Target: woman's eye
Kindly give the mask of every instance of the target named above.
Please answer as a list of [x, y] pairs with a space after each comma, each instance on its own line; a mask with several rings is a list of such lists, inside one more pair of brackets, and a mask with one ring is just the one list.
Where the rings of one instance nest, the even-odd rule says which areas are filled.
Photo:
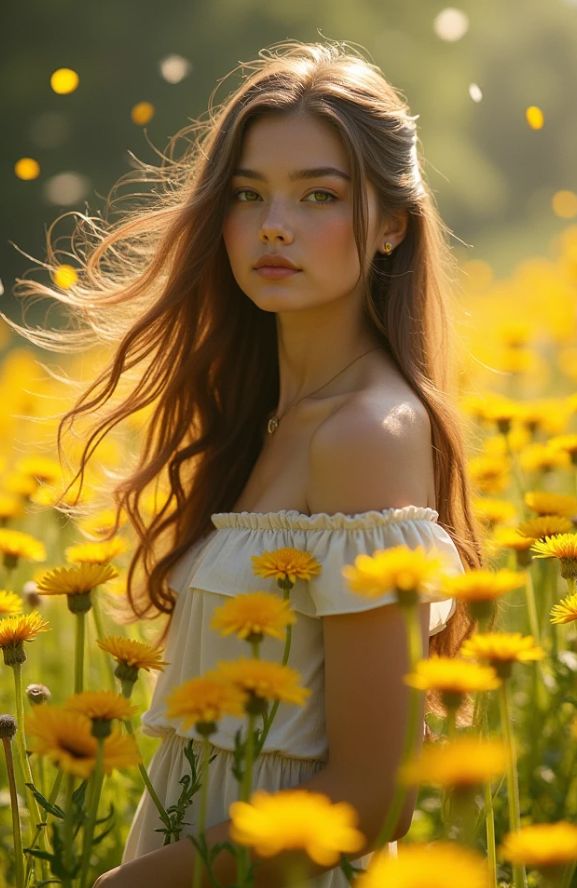
[[328, 203], [332, 202], [336, 199], [334, 195], [329, 192], [322, 190], [315, 190], [308, 195], [309, 197], [312, 195], [321, 195], [325, 198], [330, 198], [330, 200], [316, 200], [312, 202], [319, 203]]
[[[313, 195], [317, 196], [321, 194], [322, 198], [321, 200], [315, 199], [312, 203], [330, 203], [336, 200], [336, 197], [328, 191], [320, 190], [316, 190], [308, 194], [307, 199]], [[241, 195], [252, 195], [258, 198], [258, 194], [254, 191], [250, 189], [237, 189], [232, 195], [241, 202], [255, 202], [251, 197], [245, 197], [241, 198]]]

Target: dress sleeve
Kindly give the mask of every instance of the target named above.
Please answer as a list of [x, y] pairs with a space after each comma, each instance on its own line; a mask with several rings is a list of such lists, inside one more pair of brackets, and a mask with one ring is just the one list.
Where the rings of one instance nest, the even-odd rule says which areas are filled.
[[[377, 549], [386, 549], [403, 545], [411, 549], [420, 546], [428, 552], [434, 551], [441, 556], [444, 571], [451, 574], [462, 573], [464, 569], [457, 549], [448, 532], [433, 520], [437, 513], [433, 510], [408, 507], [394, 511], [398, 514], [371, 513], [362, 516], [360, 521], [355, 521], [353, 515], [351, 522], [340, 527], [331, 529], [324, 541], [320, 538], [318, 546], [322, 569], [320, 574], [309, 581], [309, 593], [317, 617], [358, 612], [379, 607], [396, 601], [396, 594], [392, 591], [371, 599], [352, 592], [342, 572], [343, 566], [353, 564], [358, 554], [365, 553], [371, 556]], [[433, 593], [429, 596], [430, 606], [429, 635], [436, 634], [443, 629], [455, 610], [455, 602], [452, 598]]]

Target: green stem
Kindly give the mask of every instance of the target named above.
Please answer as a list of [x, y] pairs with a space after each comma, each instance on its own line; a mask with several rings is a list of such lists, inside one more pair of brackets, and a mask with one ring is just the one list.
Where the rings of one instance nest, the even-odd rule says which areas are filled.
[[[164, 807], [151, 782], [147, 771], [142, 761], [139, 761], [138, 768], [145, 786], [158, 812], [160, 818], [165, 826], [170, 829], [171, 825], [170, 819]], [[126, 719], [124, 723], [128, 733], [136, 740], [134, 728], [131, 719]]]
[[536, 604], [534, 586], [532, 576], [530, 571], [527, 571], [527, 582], [525, 590], [530, 629], [536, 644], [540, 644], [540, 632]]
[[[511, 722], [508, 679], [504, 679], [498, 690], [500, 707], [501, 725], [508, 753], [507, 774], [510, 832], [517, 832], [520, 828], [520, 809], [517, 770]], [[514, 888], [527, 888], [527, 879], [525, 869], [521, 864], [513, 864], [513, 880]]]
[[83, 834], [83, 840], [80, 879], [80, 888], [85, 888], [88, 875], [94, 832], [104, 776], [104, 738], [98, 737], [97, 741], [98, 745], [94, 770], [92, 774], [87, 809], [87, 819]]
[[85, 612], [78, 612], [76, 615], [75, 660], [74, 692], [79, 693], [83, 691], [84, 677], [84, 654], [85, 632]]
[[577, 860], [567, 864], [565, 868], [560, 886], [560, 888], [570, 888], [577, 865]]
[[[395, 785], [391, 802], [385, 820], [375, 843], [375, 849], [383, 846], [391, 840], [398, 822], [407, 791], [407, 787], [397, 779]], [[411, 687], [409, 691], [408, 706], [408, 718], [401, 755], [401, 764], [405, 764], [412, 756], [419, 724], [420, 691]], [[403, 608], [407, 629], [408, 639], [409, 671], [413, 671], [417, 662], [422, 656], [422, 642], [418, 607], [414, 605]]]
[[[262, 733], [259, 741], [255, 748], [255, 758], [259, 755], [263, 748], [271, 726], [275, 717], [280, 704], [280, 700], [276, 700], [264, 720]], [[288, 663], [292, 638], [292, 625], [288, 625], [286, 628], [284, 649], [281, 663], [284, 667]], [[284, 590], [284, 599], [288, 598], [289, 592]]]
[[17, 793], [16, 786], [12, 753], [11, 740], [7, 737], [3, 737], [2, 740], [4, 748], [11, 806], [13, 837], [15, 857], [16, 883], [17, 888], [23, 888], [24, 884], [24, 864]]
[[[36, 831], [40, 829], [40, 844], [43, 851], [47, 850], [42, 818], [36, 799], [32, 792], [26, 784], [33, 784], [33, 778], [26, 749], [26, 743], [22, 680], [20, 663], [15, 663], [12, 667], [14, 677], [17, 731], [15, 736], [17, 756], [19, 761], [19, 765], [25, 787], [25, 793], [26, 803], [31, 816], [30, 829], [31, 842], [36, 840]], [[43, 878], [47, 878], [46, 861], [40, 861]]]
[[74, 860], [73, 837], [73, 803], [72, 799], [74, 790], [74, 775], [69, 773], [66, 776], [66, 786], [64, 810], [63, 835], [63, 862], [66, 873], [63, 879], [63, 883], [64, 888], [73, 888], [73, 881], [72, 872]]
[[[493, 802], [492, 787], [490, 782], [485, 782], [484, 789], [485, 827], [486, 831], [489, 872], [491, 883], [491, 888], [497, 888], [497, 868], [496, 839]], [[482, 712], [481, 733], [481, 737], [486, 739], [489, 735], [487, 706], [484, 706]]]
[[[249, 712], [248, 716], [245, 765], [239, 796], [240, 800], [247, 802], [249, 801], [252, 785], [252, 772], [255, 749], [254, 740], [254, 728], [255, 716]], [[237, 878], [239, 886], [244, 886], [247, 879], [250, 860], [250, 850], [244, 846], [239, 849], [237, 860]]]
[[[198, 836], [204, 836], [206, 817], [206, 812], [208, 793], [209, 765], [210, 751], [210, 742], [207, 736], [203, 736], [203, 742], [200, 775], [201, 782], [198, 823]], [[196, 848], [193, 882], [193, 888], [201, 888], [201, 857], [198, 848]]]
[[[100, 607], [100, 603], [98, 599], [98, 595], [92, 594], [92, 605], [91, 609], [97, 638], [100, 642], [105, 637], [103, 628], [102, 617]], [[110, 657], [105, 657], [107, 675], [111, 690], [116, 691], [116, 684], [113, 665]]]
[[[55, 804], [58, 796], [60, 786], [64, 771], [58, 770], [50, 795], [48, 799], [50, 804]], [[38, 826], [31, 845], [32, 850], [35, 847], [39, 837], [44, 835], [44, 826]], [[34, 857], [29, 857], [26, 875], [26, 885], [28, 882], [35, 859]], [[45, 815], [47, 820], [51, 816], [47, 811]]]
[[450, 740], [454, 740], [457, 734], [456, 719], [456, 708], [452, 706], [447, 707], [447, 735]]

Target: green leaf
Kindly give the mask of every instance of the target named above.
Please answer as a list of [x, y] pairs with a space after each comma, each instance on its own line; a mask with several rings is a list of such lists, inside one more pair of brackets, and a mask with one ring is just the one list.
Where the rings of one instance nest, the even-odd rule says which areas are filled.
[[64, 816], [64, 811], [57, 805], [52, 803], [39, 792], [33, 783], [24, 784], [28, 787], [41, 807], [46, 811], [56, 817], [63, 818]]

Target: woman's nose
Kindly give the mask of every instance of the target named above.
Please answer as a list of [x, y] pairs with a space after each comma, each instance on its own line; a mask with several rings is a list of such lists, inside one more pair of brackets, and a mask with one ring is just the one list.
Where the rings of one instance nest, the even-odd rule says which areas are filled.
[[285, 242], [290, 242], [293, 238], [292, 229], [287, 223], [280, 208], [269, 207], [261, 222], [260, 230], [261, 238], [267, 240], [281, 239]]

